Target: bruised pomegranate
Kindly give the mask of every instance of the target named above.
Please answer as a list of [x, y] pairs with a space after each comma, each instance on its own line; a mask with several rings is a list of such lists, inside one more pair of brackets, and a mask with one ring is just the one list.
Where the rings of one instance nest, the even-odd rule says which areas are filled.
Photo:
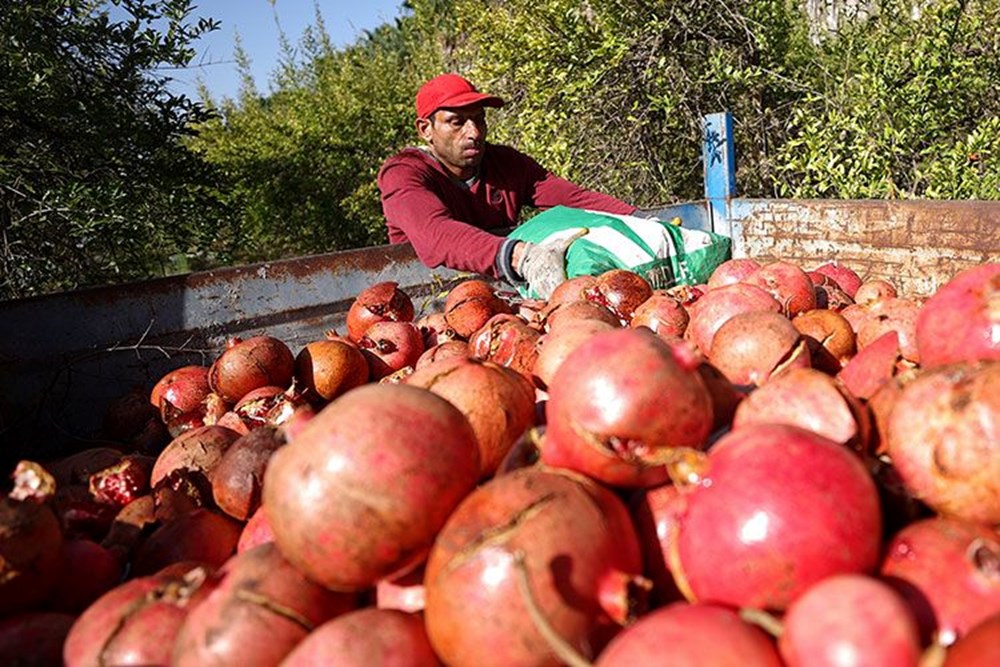
[[632, 319], [635, 309], [652, 295], [653, 291], [649, 283], [641, 276], [633, 272], [622, 269], [612, 269], [597, 276], [594, 284], [584, 292], [585, 298], [608, 308], [620, 321], [623, 326], [627, 326]]
[[230, 340], [227, 348], [215, 361], [210, 368], [208, 378], [212, 390], [228, 403], [233, 404], [254, 389], [268, 385], [286, 387], [290, 385], [294, 372], [294, 357], [285, 343], [271, 336], [258, 336], [243, 340], [236, 338]]
[[152, 469], [153, 461], [150, 457], [126, 456], [117, 463], [97, 472], [90, 476], [89, 483], [89, 489], [95, 500], [120, 508], [150, 491], [150, 474]]
[[272, 542], [241, 553], [230, 560], [218, 571], [219, 583], [189, 614], [178, 632], [172, 653], [171, 665], [182, 667], [189, 665], [238, 665], [247, 664], [276, 665], [317, 626], [356, 607], [355, 596], [332, 592], [309, 580], [284, 558]]
[[550, 333], [566, 328], [571, 328], [583, 321], [600, 321], [617, 328], [621, 326], [619, 318], [611, 312], [608, 308], [593, 301], [565, 301], [550, 307], [545, 313], [543, 319], [543, 328]]
[[422, 618], [418, 615], [400, 611], [369, 608], [345, 614], [324, 624], [312, 632], [282, 661], [282, 667], [313, 667], [319, 665], [336, 665], [340, 667], [367, 667], [371, 665], [386, 667], [433, 667], [441, 665], [429, 642]]
[[813, 367], [834, 376], [856, 354], [856, 336], [848, 321], [840, 314], [828, 309], [816, 309], [800, 314], [791, 320], [792, 324], [804, 337]]
[[939, 643], [948, 645], [987, 618], [1000, 611], [1000, 538], [994, 529], [961, 521], [941, 518], [931, 518], [915, 522], [903, 528], [888, 544], [880, 573], [907, 601], [915, 613], [925, 641], [936, 631]]
[[220, 513], [201, 508], [167, 522], [155, 530], [138, 548], [133, 563], [133, 572], [140, 576], [152, 574], [173, 563], [185, 561], [196, 561], [217, 567], [222, 565], [235, 551], [242, 527], [239, 523]]
[[1000, 360], [1000, 263], [995, 262], [962, 271], [935, 293], [921, 308], [917, 318], [915, 334], [921, 362], [926, 368], [961, 361]]
[[580, 651], [596, 652], [618, 623], [628, 622], [634, 612], [629, 597], [642, 589], [640, 548], [626, 509], [614, 494], [587, 478], [569, 473], [526, 468], [492, 479], [468, 496], [453, 513], [437, 538], [427, 563], [425, 620], [432, 646], [445, 664], [456, 666], [525, 665], [561, 665], [532, 620], [530, 608], [539, 609], [557, 635]]
[[861, 350], [842, 368], [837, 377], [855, 396], [863, 400], [871, 398], [883, 384], [896, 375], [902, 358], [897, 331], [890, 330]]
[[674, 544], [670, 551], [670, 567], [681, 590], [690, 601], [714, 601], [731, 606], [781, 610], [816, 582], [834, 574], [871, 572], [877, 565], [881, 549], [881, 512], [876, 488], [866, 468], [852, 452], [827, 438], [794, 426], [759, 424], [727, 434], [714, 445], [685, 488], [686, 509], [679, 517]]
[[593, 287], [596, 282], [596, 277], [588, 275], [582, 275], [570, 278], [563, 282], [554, 289], [547, 302], [551, 306], [576, 301], [586, 300], [585, 294], [587, 290]]
[[916, 344], [915, 329], [919, 306], [912, 300], [890, 297], [870, 303], [868, 307], [869, 315], [861, 324], [857, 334], [857, 344], [861, 349], [891, 330], [897, 333], [902, 357], [914, 363], [920, 363], [919, 352]]
[[814, 273], [809, 273], [810, 277], [814, 283], [814, 290], [816, 298], [816, 309], [827, 309], [838, 313], [855, 304], [852, 298], [843, 290], [829, 277]]
[[756, 286], [740, 283], [711, 290], [688, 307], [690, 318], [684, 337], [690, 340], [706, 355], [711, 349], [712, 340], [718, 330], [724, 323], [737, 314], [758, 311], [781, 312], [781, 305], [768, 293]]
[[744, 386], [760, 386], [790, 369], [809, 367], [811, 361], [808, 347], [803, 337], [785, 316], [764, 310], [737, 314], [725, 322], [715, 334], [708, 356], [709, 361], [735, 385]]
[[517, 315], [499, 314], [490, 319], [481, 329], [471, 335], [468, 342], [471, 357], [492, 361], [502, 366], [510, 368], [530, 379], [537, 355], [536, 344], [541, 332], [525, 324]]
[[264, 505], [281, 552], [310, 578], [334, 590], [360, 590], [370, 587], [379, 579], [404, 572], [420, 563], [450, 512], [474, 486], [481, 469], [475, 434], [464, 415], [447, 401], [428, 390], [401, 384], [364, 385], [344, 395], [322, 410], [293, 442], [275, 452], [268, 465], [264, 482]]
[[487, 477], [493, 474], [517, 438], [535, 422], [535, 389], [520, 373], [490, 361], [459, 357], [431, 364], [416, 372], [408, 378], [406, 384], [427, 389], [444, 398], [461, 411], [468, 420], [475, 434], [480, 453], [481, 475]]
[[707, 283], [707, 286], [709, 290], [741, 282], [757, 271], [761, 266], [759, 262], [750, 258], [734, 258], [723, 262], [713, 271]]
[[549, 399], [546, 409], [548, 427], [542, 459], [545, 464], [573, 469], [610, 484], [629, 486], [646, 486], [664, 481], [666, 473], [659, 458], [674, 448], [704, 447], [712, 425], [712, 400], [696, 368], [701, 360], [680, 348], [669, 346], [647, 329], [622, 329], [594, 335], [574, 350], [561, 365], [548, 388]]
[[673, 667], [781, 667], [782, 663], [773, 642], [761, 629], [741, 619], [735, 611], [711, 604], [691, 604], [679, 602], [652, 612], [624, 631], [613, 640], [595, 663], [595, 667], [630, 667], [642, 665], [664, 664]]
[[921, 643], [916, 619], [904, 600], [889, 586], [872, 577], [854, 574], [845, 574], [829, 577], [814, 585], [792, 603], [784, 617], [784, 629], [780, 638], [780, 651], [787, 667], [839, 667], [845, 664], [844, 657], [851, 656], [853, 665], [917, 667], [921, 654]]
[[239, 438], [226, 450], [218, 464], [214, 467], [210, 475], [211, 479], [213, 498], [220, 509], [233, 518], [244, 521], [259, 508], [264, 473], [271, 456], [277, 449], [285, 444], [285, 439], [275, 427], [266, 426], [255, 430], [248, 434]]
[[783, 261], [777, 261], [763, 266], [745, 279], [744, 283], [757, 286], [764, 290], [777, 300], [781, 307], [781, 312], [788, 317], [793, 317], [799, 314], [816, 308], [816, 297], [812, 281], [802, 268], [792, 263]]
[[211, 391], [208, 378], [210, 368], [197, 365], [187, 365], [174, 370], [163, 376], [154, 386], [150, 394], [150, 403], [159, 410], [162, 420], [168, 423], [187, 417], [192, 414], [203, 415], [205, 410], [204, 402]]
[[239, 437], [238, 433], [230, 429], [217, 426], [205, 426], [185, 433], [172, 441], [157, 458], [150, 476], [150, 484], [155, 487], [174, 470], [185, 469], [192, 471], [196, 476], [208, 480], [212, 471], [230, 445]]
[[480, 280], [467, 280], [455, 286], [449, 293], [445, 303], [445, 316], [447, 324], [454, 330], [457, 336], [466, 339], [485, 324], [493, 316], [499, 313], [510, 313], [510, 308], [503, 300], [496, 296], [495, 292], [489, 284]]
[[888, 452], [904, 482], [914, 495], [943, 515], [991, 525], [1000, 524], [1000, 361], [977, 364], [960, 364], [938, 367], [922, 374], [904, 387], [890, 414], [886, 435]]
[[250, 432], [265, 426], [279, 426], [289, 419], [297, 407], [303, 404], [304, 400], [300, 394], [293, 390], [287, 390], [280, 387], [270, 386], [258, 388], [252, 391], [238, 401], [232, 411], [237, 415]]
[[430, 313], [419, 318], [415, 323], [423, 338], [425, 349], [427, 349], [454, 340], [456, 336], [455, 332], [447, 323], [446, 317], [442, 311], [437, 313]]
[[419, 369], [436, 362], [455, 357], [469, 357], [469, 348], [466, 342], [458, 340], [451, 340], [433, 346], [425, 350], [418, 359], [415, 365], [415, 370]]
[[377, 322], [388, 321], [404, 322], [414, 320], [414, 309], [412, 301], [408, 295], [398, 287], [398, 283], [389, 281], [375, 284], [360, 292], [349, 309], [346, 320], [348, 335], [351, 340], [360, 341], [370, 327]]
[[422, 336], [415, 326], [410, 322], [381, 321], [373, 324], [358, 342], [358, 346], [368, 362], [371, 380], [379, 380], [404, 368], [414, 366], [424, 350]]

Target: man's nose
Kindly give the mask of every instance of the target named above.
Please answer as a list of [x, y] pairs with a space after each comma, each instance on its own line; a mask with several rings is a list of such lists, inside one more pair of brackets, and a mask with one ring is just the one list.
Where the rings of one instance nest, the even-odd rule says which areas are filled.
[[483, 129], [474, 119], [468, 119], [463, 126], [463, 131], [466, 136], [479, 139], [483, 134]]

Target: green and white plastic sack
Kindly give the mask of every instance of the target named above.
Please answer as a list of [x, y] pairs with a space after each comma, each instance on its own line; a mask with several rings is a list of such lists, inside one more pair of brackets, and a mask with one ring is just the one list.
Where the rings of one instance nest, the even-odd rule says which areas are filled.
[[[683, 284], [692, 285], [705, 283], [716, 267], [731, 257], [731, 241], [728, 237], [706, 231], [686, 229], [666, 221], [584, 210], [558, 206], [538, 214], [516, 228], [509, 237], [534, 243], [565, 239], [582, 230], [587, 233], [571, 244], [566, 255], [566, 272], [568, 278], [584, 275], [598, 275], [611, 269], [626, 269], [642, 275], [656, 290]], [[521, 296], [531, 297], [526, 284], [518, 287]]]

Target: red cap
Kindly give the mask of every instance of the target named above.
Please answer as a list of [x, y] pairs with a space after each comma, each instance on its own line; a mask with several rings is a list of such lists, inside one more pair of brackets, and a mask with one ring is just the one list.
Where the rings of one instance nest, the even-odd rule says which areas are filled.
[[440, 75], [431, 79], [421, 86], [416, 95], [416, 109], [418, 118], [427, 118], [437, 110], [441, 108], [459, 108], [477, 105], [499, 107], [505, 104], [501, 98], [481, 93], [467, 80], [456, 74], [450, 73]]

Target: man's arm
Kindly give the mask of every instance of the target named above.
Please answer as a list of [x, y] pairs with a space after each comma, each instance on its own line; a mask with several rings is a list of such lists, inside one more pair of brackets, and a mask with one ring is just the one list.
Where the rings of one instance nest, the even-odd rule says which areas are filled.
[[417, 170], [405, 164], [389, 164], [379, 173], [378, 184], [381, 192], [383, 212], [390, 227], [402, 231], [413, 247], [421, 262], [430, 267], [443, 265], [454, 269], [470, 271], [498, 277], [502, 273], [496, 261], [505, 239], [454, 218], [445, 203], [432, 189]]

